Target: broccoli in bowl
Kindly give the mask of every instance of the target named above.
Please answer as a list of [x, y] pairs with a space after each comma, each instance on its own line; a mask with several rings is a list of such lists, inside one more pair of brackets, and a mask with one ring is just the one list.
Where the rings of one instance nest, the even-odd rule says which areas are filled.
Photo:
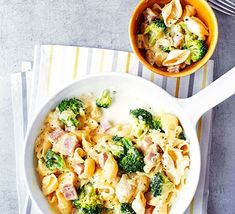
[[208, 49], [207, 44], [207, 39], [209, 35], [208, 27], [198, 18], [196, 9], [191, 5], [181, 5], [180, 1], [176, 0], [174, 0], [163, 6], [156, 4], [146, 9], [143, 13], [143, 20], [140, 24], [136, 39], [138, 48], [143, 50], [143, 52], [148, 63], [157, 67], [164, 71], [173, 72], [179, 72], [186, 67], [201, 60], [206, 54]]

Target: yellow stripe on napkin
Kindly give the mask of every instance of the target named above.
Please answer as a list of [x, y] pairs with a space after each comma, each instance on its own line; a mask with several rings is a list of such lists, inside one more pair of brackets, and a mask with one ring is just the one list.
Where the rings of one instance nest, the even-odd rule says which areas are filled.
[[74, 81], [77, 77], [78, 68], [79, 58], [79, 47], [76, 47], [75, 58], [74, 66], [73, 77]]
[[128, 52], [127, 57], [125, 71], [127, 73], [129, 73], [130, 62], [131, 56], [130, 52]]
[[179, 95], [180, 81], [180, 77], [177, 78], [177, 79], [175, 93], [175, 97], [177, 97], [178, 99]]
[[48, 77], [47, 92], [47, 97], [50, 93], [50, 91], [51, 79], [52, 65], [53, 59], [53, 46], [51, 46], [50, 49], [49, 66], [48, 64]]

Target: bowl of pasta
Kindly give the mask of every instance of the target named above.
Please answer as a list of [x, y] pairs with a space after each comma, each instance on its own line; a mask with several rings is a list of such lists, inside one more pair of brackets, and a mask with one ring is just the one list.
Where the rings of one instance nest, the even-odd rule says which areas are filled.
[[170, 77], [178, 77], [188, 75], [196, 71], [208, 61], [214, 52], [218, 38], [218, 26], [216, 17], [213, 11], [209, 5], [205, 0], [141, 0], [138, 4], [132, 14], [129, 25], [129, 37], [133, 52], [134, 52], [143, 65], [152, 71], [158, 74]]
[[[193, 97], [186, 99], [176, 99], [159, 87], [152, 83], [139, 77], [120, 73], [105, 73], [101, 75], [92, 75], [79, 80], [71, 84], [49, 99], [34, 119], [27, 133], [24, 157], [24, 163], [25, 179], [30, 196], [42, 213], [75, 213], [84, 214], [89, 213], [93, 214], [106, 213], [135, 213], [139, 214], [152, 213], [162, 213], [179, 214], [184, 212], [190, 203], [196, 190], [200, 173], [200, 151], [196, 131], [196, 124], [198, 119], [203, 113], [234, 93], [233, 85], [235, 78], [233, 70]], [[214, 90], [218, 90], [217, 97], [209, 96]], [[226, 90], [221, 91], [221, 84]]]

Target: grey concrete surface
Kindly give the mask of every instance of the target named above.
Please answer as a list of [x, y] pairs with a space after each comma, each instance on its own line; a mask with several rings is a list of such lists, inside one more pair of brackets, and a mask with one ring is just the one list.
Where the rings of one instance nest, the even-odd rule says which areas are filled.
[[[15, 183], [15, 167], [13, 137], [13, 127], [11, 107], [10, 74], [20, 70], [21, 60], [33, 60], [33, 48], [35, 44], [58, 44], [108, 48], [126, 50], [130, 50], [128, 38], [128, 22], [130, 15], [138, 0], [24, 0], [0, 0], [0, 109], [0, 213], [6, 214], [8, 213], [12, 214], [17, 213], [17, 199]], [[235, 130], [235, 96], [228, 100], [214, 109], [213, 132], [213, 139], [210, 158], [210, 191], [208, 209], [208, 214], [231, 214], [235, 213]], [[220, 33], [217, 49], [213, 57], [216, 63], [215, 79], [219, 77], [235, 64], [235, 19], [216, 12], [218, 18]]]

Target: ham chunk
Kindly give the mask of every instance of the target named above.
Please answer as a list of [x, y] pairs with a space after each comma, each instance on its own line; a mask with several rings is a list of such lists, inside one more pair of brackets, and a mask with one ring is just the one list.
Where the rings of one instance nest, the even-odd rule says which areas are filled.
[[49, 135], [50, 141], [55, 142], [57, 142], [60, 137], [64, 134], [65, 134], [64, 130], [60, 128], [55, 129], [53, 132], [52, 131]]
[[74, 200], [78, 198], [78, 196], [76, 190], [74, 186], [70, 184], [66, 184], [68, 185], [64, 185], [61, 190], [61, 191], [64, 196], [66, 200]]
[[105, 132], [112, 127], [109, 121], [105, 120], [100, 123], [102, 132]]
[[143, 139], [143, 140], [137, 143], [141, 151], [143, 152], [147, 151], [148, 148], [152, 145], [152, 141], [151, 137], [147, 136]]
[[79, 145], [79, 143], [77, 139], [76, 135], [75, 135], [71, 133], [66, 133], [59, 138], [58, 142], [54, 144], [53, 151], [61, 154], [67, 156], [73, 156], [75, 150]]
[[145, 164], [146, 163], [150, 161], [154, 162], [153, 161], [155, 160], [156, 156], [156, 154], [150, 151], [145, 157], [144, 160]]
[[145, 165], [144, 167], [144, 171], [145, 173], [149, 173], [153, 168], [158, 166], [159, 162], [158, 159], [159, 161], [159, 154], [157, 153], [155, 153], [151, 151], [145, 156], [144, 161]]
[[150, 23], [155, 20], [157, 19], [159, 14], [155, 11], [154, 11], [149, 8], [147, 8], [143, 13], [145, 20], [149, 21], [147, 22]]

